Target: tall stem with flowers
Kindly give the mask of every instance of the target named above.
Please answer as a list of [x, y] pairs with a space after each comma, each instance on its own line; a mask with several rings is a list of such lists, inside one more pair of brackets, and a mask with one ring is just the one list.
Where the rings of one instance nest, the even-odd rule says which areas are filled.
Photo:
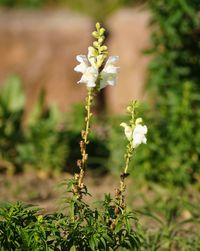
[[136, 118], [136, 102], [132, 102], [127, 109], [130, 116], [129, 124], [121, 123], [124, 128], [126, 136], [128, 140], [127, 148], [125, 156], [125, 163], [121, 176], [120, 185], [116, 192], [116, 196], [114, 200], [109, 195], [104, 198], [102, 210], [95, 209], [91, 209], [89, 205], [84, 202], [83, 195], [87, 195], [87, 188], [84, 182], [85, 173], [87, 169], [88, 155], [87, 149], [89, 142], [89, 136], [91, 124], [93, 102], [96, 93], [100, 91], [108, 85], [114, 86], [116, 84], [118, 68], [116, 64], [118, 60], [117, 56], [108, 56], [108, 50], [105, 44], [104, 29], [97, 22], [96, 29], [92, 34], [95, 39], [92, 46], [88, 47], [88, 55], [78, 55], [76, 60], [80, 63], [73, 70], [82, 74], [78, 84], [85, 84], [87, 88], [87, 94], [85, 106], [85, 123], [84, 128], [81, 132], [80, 148], [81, 158], [76, 162], [79, 168], [79, 172], [75, 174], [73, 179], [68, 182], [68, 191], [73, 193], [72, 197], [68, 198], [69, 220], [70, 224], [74, 227], [72, 233], [70, 228], [67, 233], [68, 239], [71, 232], [73, 238], [77, 237], [77, 242], [73, 241], [72, 246], [70, 250], [118, 250], [119, 247], [123, 247], [129, 250], [138, 250], [140, 242], [137, 233], [132, 229], [130, 221], [133, 218], [132, 213], [125, 211], [126, 207], [124, 198], [124, 194], [126, 189], [125, 180], [128, 175], [129, 164], [135, 149], [140, 143], [146, 143], [146, 139], [147, 127], [142, 125], [142, 118]]
[[125, 200], [124, 201], [126, 186], [125, 182], [126, 178], [129, 176], [128, 170], [130, 162], [133, 156], [133, 154], [136, 148], [141, 144], [146, 144], [147, 140], [146, 136], [147, 132], [147, 127], [146, 125], [142, 125], [143, 121], [142, 118], [136, 118], [137, 101], [132, 101], [128, 107], [127, 106], [127, 111], [129, 115], [130, 119], [128, 124], [124, 122], [119, 125], [124, 128], [124, 132], [126, 137], [128, 141], [128, 143], [126, 147], [126, 152], [124, 156], [125, 160], [125, 164], [123, 168], [123, 171], [120, 176], [120, 184], [119, 188], [116, 189], [116, 193], [115, 200], [116, 198], [115, 209], [115, 220], [111, 223], [111, 228], [114, 228], [119, 214], [123, 214], [124, 211], [126, 207]]
[[112, 56], [108, 57], [107, 47], [104, 43], [105, 38], [104, 33], [105, 33], [105, 29], [101, 27], [99, 23], [96, 24], [96, 30], [92, 34], [95, 39], [92, 46], [88, 47], [88, 55], [78, 55], [76, 60], [80, 63], [73, 69], [77, 72], [82, 73], [82, 78], [77, 82], [81, 84], [86, 84], [87, 90], [87, 95], [85, 108], [86, 112], [85, 123], [85, 127], [83, 131], [82, 129], [81, 136], [80, 146], [81, 158], [77, 162], [80, 172], [74, 176], [75, 182], [73, 190], [74, 195], [79, 199], [81, 199], [86, 190], [86, 186], [84, 184], [84, 178], [88, 160], [87, 147], [89, 143], [88, 136], [90, 131], [90, 127], [92, 114], [92, 106], [95, 93], [99, 92], [100, 90], [104, 88], [108, 85], [115, 86], [116, 82], [118, 67], [115, 66], [118, 60], [118, 56]]

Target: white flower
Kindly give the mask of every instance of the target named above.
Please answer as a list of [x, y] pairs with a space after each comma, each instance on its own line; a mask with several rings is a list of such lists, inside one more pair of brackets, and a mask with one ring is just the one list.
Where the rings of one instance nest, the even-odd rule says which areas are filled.
[[147, 132], [147, 126], [145, 125], [143, 126], [139, 124], [137, 124], [134, 129], [133, 132], [133, 139], [132, 144], [133, 148], [135, 148], [142, 143], [145, 144], [146, 144], [147, 141], [147, 137], [146, 139], [145, 135]]
[[75, 67], [74, 69], [76, 72], [80, 72], [84, 74], [84, 73], [87, 69], [89, 67], [89, 63], [87, 57], [84, 55], [78, 55], [76, 58], [77, 60], [80, 64]]
[[134, 148], [138, 147], [141, 143], [146, 144], [147, 140], [145, 134], [147, 134], [147, 127], [146, 125], [142, 126], [141, 124], [136, 124], [133, 130], [132, 129], [132, 128], [125, 123], [121, 123], [120, 126], [124, 127], [124, 131], [126, 136], [129, 141], [132, 141], [132, 147]]
[[125, 123], [124, 122], [119, 125], [123, 127], [124, 127], [124, 131], [125, 135], [129, 141], [131, 140], [132, 136], [132, 128]]
[[116, 67], [115, 64], [118, 62], [119, 58], [118, 56], [110, 56], [107, 61], [105, 65], [105, 66], [101, 72], [101, 73], [100, 90], [108, 85], [114, 86], [116, 84], [118, 69], [120, 67]]
[[[84, 83], [89, 87], [95, 87], [96, 85], [96, 81], [99, 75], [98, 67], [102, 64], [103, 60], [103, 55], [95, 56], [95, 51], [93, 47], [89, 47], [88, 50], [88, 56], [82, 55], [78, 55], [76, 58], [79, 63], [74, 69], [77, 72], [79, 72], [83, 74], [81, 78], [78, 82], [79, 83]], [[100, 90], [108, 85], [110, 85], [114, 86], [116, 83], [118, 68], [120, 68], [115, 66], [115, 65], [118, 60], [118, 56], [110, 56], [107, 61], [104, 68], [103, 69], [100, 73]]]
[[78, 82], [79, 83], [84, 83], [88, 86], [86, 87], [95, 87], [96, 85], [96, 80], [98, 76], [98, 70], [95, 68], [91, 66], [90, 67], [89, 66], [83, 74], [81, 78]]
[[81, 72], [83, 74], [81, 78], [78, 82], [79, 83], [84, 83], [88, 86], [86, 87], [94, 87], [96, 86], [96, 82], [98, 75], [98, 69], [93, 66], [90, 66], [90, 63], [88, 59], [85, 55], [78, 55], [76, 58], [77, 60], [80, 64], [75, 67], [74, 70], [77, 72]]

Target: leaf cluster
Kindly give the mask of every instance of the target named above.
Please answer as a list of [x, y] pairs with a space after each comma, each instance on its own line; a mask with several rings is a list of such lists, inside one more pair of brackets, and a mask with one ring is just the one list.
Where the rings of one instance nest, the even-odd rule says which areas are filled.
[[148, 51], [152, 57], [149, 67], [149, 77], [148, 81], [149, 93], [149, 108], [144, 111], [145, 120], [149, 126], [148, 135], [148, 147], [138, 149], [134, 164], [147, 178], [163, 184], [172, 184], [185, 186], [188, 182], [193, 182], [198, 180], [200, 170], [198, 164], [200, 157], [200, 134], [198, 129], [200, 125], [200, 74], [199, 76], [200, 62], [199, 58], [200, 48], [199, 38], [200, 36], [200, 23], [199, 14], [200, 6], [199, 1], [191, 1], [185, 0], [181, 1], [171, 0], [161, 0], [155, 1], [151, 0], [148, 2], [152, 15], [152, 26], [151, 47]]
[[114, 218], [114, 212], [109, 195], [102, 204], [103, 208], [100, 210], [90, 208], [87, 204], [72, 197], [67, 201], [67, 214], [55, 213], [51, 215], [42, 215], [39, 209], [33, 208], [32, 206], [24, 205], [20, 203], [2, 205], [0, 208], [0, 242], [1, 250], [62, 250], [69, 250], [73, 251], [78, 250], [117, 250], [120, 248], [124, 248], [128, 250], [138, 250], [139, 246], [139, 238], [130, 224], [130, 220], [134, 218], [130, 213], [126, 213], [120, 216], [114, 230], [110, 229], [110, 223]]

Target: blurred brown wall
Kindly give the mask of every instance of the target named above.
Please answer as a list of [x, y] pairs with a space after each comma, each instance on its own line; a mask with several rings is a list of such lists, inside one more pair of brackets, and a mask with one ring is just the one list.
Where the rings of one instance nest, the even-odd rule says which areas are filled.
[[[47, 93], [47, 103], [56, 102], [62, 110], [68, 110], [73, 103], [81, 102], [84, 98], [85, 94], [85, 90], [84, 86], [76, 84], [80, 76], [72, 70], [77, 63], [75, 57], [79, 54], [87, 54], [87, 48], [91, 42], [91, 38], [90, 34], [93, 28], [93, 23], [89, 18], [75, 14], [69, 11], [43, 12], [39, 11], [35, 12], [20, 11], [0, 11], [0, 85], [10, 75], [14, 73], [21, 76], [28, 96], [27, 106], [30, 110], [43, 86]], [[142, 99], [144, 95], [144, 86], [148, 59], [142, 54], [142, 50], [148, 46], [149, 34], [148, 22], [149, 18], [148, 13], [130, 9], [126, 9], [117, 12], [108, 20], [107, 25], [110, 31], [109, 48], [111, 55], [120, 55], [120, 67], [119, 82], [117, 86], [113, 88], [109, 87], [106, 91], [106, 101], [108, 110], [114, 113], [118, 113], [122, 111], [129, 100], [133, 99]]]

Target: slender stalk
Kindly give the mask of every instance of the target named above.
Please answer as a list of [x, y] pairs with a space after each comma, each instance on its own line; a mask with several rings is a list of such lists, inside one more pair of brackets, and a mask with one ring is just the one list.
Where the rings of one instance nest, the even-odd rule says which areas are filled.
[[80, 142], [80, 145], [81, 159], [77, 161], [77, 164], [80, 170], [78, 175], [77, 173], [75, 176], [75, 179], [77, 182], [74, 192], [80, 200], [82, 197], [83, 190], [85, 187], [84, 182], [83, 182], [87, 165], [88, 156], [87, 151], [87, 145], [89, 144], [88, 137], [90, 130], [90, 125], [92, 114], [91, 110], [93, 99], [94, 92], [92, 88], [91, 87], [88, 91], [86, 99], [86, 103], [85, 108], [86, 112], [85, 121], [85, 128], [86, 129], [82, 130], [81, 135], [82, 138]]
[[[120, 200], [123, 205], [124, 203], [124, 197], [123, 193], [124, 193], [126, 188], [125, 181], [125, 180], [128, 176], [129, 175], [127, 171], [128, 171], [129, 166], [131, 159], [133, 155], [134, 149], [132, 145], [132, 141], [130, 141], [127, 146], [127, 150], [125, 156], [125, 166], [123, 172], [120, 176], [120, 190], [119, 188]], [[136, 101], [133, 101], [129, 107], [128, 108], [128, 112], [129, 112], [131, 117], [130, 122], [131, 128], [132, 126], [132, 132], [135, 124], [135, 111]]]
[[125, 180], [128, 176], [129, 175], [127, 171], [128, 171], [128, 169], [133, 153], [132, 143], [130, 141], [127, 147], [127, 153], [125, 155], [125, 165], [123, 173], [120, 176], [120, 188], [121, 196], [123, 192], [125, 192], [126, 187], [125, 182]]
[[[120, 184], [119, 188], [116, 189], [116, 193], [115, 197], [116, 201], [115, 208], [115, 218], [111, 225], [111, 228], [114, 228], [116, 224], [119, 214], [123, 214], [125, 209], [126, 209], [125, 197], [124, 192], [125, 194], [126, 186], [125, 181], [128, 176], [129, 176], [128, 171], [129, 166], [131, 159], [133, 155], [134, 149], [132, 143], [132, 137], [131, 135], [131, 139], [128, 144], [126, 148], [125, 159], [125, 165], [123, 169], [123, 171], [120, 176]], [[132, 130], [132, 134], [135, 124], [135, 111], [136, 103], [134, 100], [127, 109], [130, 115], [130, 122], [129, 120]]]

